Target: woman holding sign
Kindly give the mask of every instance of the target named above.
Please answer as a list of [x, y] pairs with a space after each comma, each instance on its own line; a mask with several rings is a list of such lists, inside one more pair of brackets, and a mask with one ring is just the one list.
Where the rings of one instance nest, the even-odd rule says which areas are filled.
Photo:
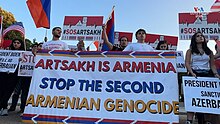
[[[187, 50], [186, 55], [185, 64], [188, 71], [190, 75], [197, 78], [198, 77], [214, 77], [220, 78], [220, 77], [217, 72], [216, 68], [214, 64], [214, 56], [212, 51], [208, 48], [207, 43], [204, 36], [201, 32], [198, 32], [194, 34], [191, 39], [190, 49]], [[198, 121], [199, 124], [210, 124], [211, 118], [204, 118], [204, 114], [200, 113], [197, 113]], [[187, 112], [187, 119], [186, 124], [191, 124], [193, 119], [194, 113], [192, 112]], [[186, 100], [185, 102], [187, 102]]]
[[[0, 88], [0, 115], [2, 116], [6, 116], [8, 115], [8, 111], [7, 107], [8, 105], [8, 101], [15, 88], [16, 84], [18, 83], [19, 77], [17, 76], [18, 74], [18, 65], [14, 73], [2, 72], [0, 74], [0, 82], [1, 80], [0, 85], [1, 85]], [[14, 39], [12, 42], [12, 43], [9, 48], [9, 50], [20, 50], [24, 50], [24, 44], [22, 40], [18, 39]], [[11, 57], [12, 55], [10, 51], [7, 53], [9, 53]], [[17, 54], [16, 55], [17, 57]]]

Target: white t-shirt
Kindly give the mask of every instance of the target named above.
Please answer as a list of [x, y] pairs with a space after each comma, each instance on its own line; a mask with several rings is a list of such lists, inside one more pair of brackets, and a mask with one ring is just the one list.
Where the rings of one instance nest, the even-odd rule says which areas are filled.
[[154, 51], [154, 49], [149, 45], [145, 43], [130, 43], [132, 44], [128, 44], [128, 46], [122, 51], [139, 51], [143, 52], [148, 51]]
[[64, 42], [60, 40], [55, 40], [57, 41], [52, 40], [47, 42], [46, 42], [42, 45], [42, 49], [51, 50], [69, 50], [68, 45]]

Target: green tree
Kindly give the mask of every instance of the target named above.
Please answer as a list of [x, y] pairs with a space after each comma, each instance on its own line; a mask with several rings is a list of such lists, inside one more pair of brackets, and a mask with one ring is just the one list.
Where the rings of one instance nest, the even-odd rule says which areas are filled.
[[31, 49], [31, 47], [33, 44], [29, 39], [25, 39], [26, 47], [27, 50]]
[[[10, 26], [11, 25], [16, 22], [16, 20], [14, 16], [11, 12], [6, 12], [8, 11], [4, 10], [0, 7], [0, 15], [4, 16], [3, 17], [3, 30]], [[5, 40], [12, 40], [16, 38], [23, 39], [24, 39], [24, 35], [23, 37], [22, 34], [19, 32], [15, 31], [11, 31], [7, 33], [4, 37]], [[26, 47], [28, 50], [32, 44], [32, 43], [29, 39], [25, 39]]]
[[37, 43], [36, 38], [33, 39], [33, 44]]
[[[16, 22], [14, 15], [10, 12], [8, 12], [4, 10], [1, 8], [0, 9], [0, 15], [4, 16], [3, 17], [3, 30], [10, 26], [11, 25], [15, 22]], [[11, 40], [15, 38], [25, 39], [23, 37], [19, 32], [15, 31], [11, 31], [7, 33], [4, 37], [4, 39], [9, 39]]]
[[0, 7], [0, 15], [4, 16], [3, 17], [3, 29], [5, 29], [16, 21], [14, 15], [10, 12], [8, 12], [4, 10]]

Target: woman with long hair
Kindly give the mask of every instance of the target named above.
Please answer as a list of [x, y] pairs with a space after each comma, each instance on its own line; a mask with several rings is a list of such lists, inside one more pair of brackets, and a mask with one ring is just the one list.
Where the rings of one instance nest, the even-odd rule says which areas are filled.
[[[18, 67], [17, 67], [15, 72], [14, 73], [2, 72], [0, 74], [0, 86], [1, 84], [0, 89], [0, 115], [2, 116], [6, 116], [8, 115], [8, 111], [7, 107], [8, 105], [8, 101], [15, 88], [15, 87], [19, 80], [18, 73]], [[20, 39], [14, 39], [9, 47], [9, 50], [24, 50], [24, 44], [22, 40]]]
[[161, 40], [163, 41], [159, 41], [158, 46], [157, 44], [156, 50], [169, 50], [169, 48], [166, 40]]
[[12, 40], [12, 42], [10, 46], [9, 47], [10, 50], [25, 50], [24, 47], [24, 42], [20, 39], [16, 39]]
[[[204, 36], [201, 32], [197, 32], [192, 36], [191, 41], [190, 48], [187, 50], [185, 60], [185, 65], [190, 75], [194, 77], [215, 77], [220, 78], [220, 77], [217, 72], [214, 62], [214, 57], [213, 52], [208, 48], [206, 40]], [[209, 118], [204, 118], [204, 114], [200, 113], [197, 113], [198, 121], [199, 124], [212, 124], [210, 123], [211, 119]], [[194, 113], [192, 112], [187, 112], [187, 119], [186, 124], [191, 124], [193, 119]], [[187, 102], [186, 100], [185, 102]], [[205, 115], [207, 115], [206, 113]]]

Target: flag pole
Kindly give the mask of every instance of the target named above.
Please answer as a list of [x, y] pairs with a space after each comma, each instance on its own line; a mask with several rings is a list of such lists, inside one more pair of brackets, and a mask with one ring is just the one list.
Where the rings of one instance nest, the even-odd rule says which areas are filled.
[[[25, 28], [24, 31], [24, 46], [25, 52], [27, 49], [25, 38]], [[22, 25], [23, 25], [23, 24], [22, 23]]]
[[88, 46], [89, 48], [91, 44], [95, 42], [96, 41], [92, 41]]
[[44, 42], [47, 42], [47, 28], [46, 30], [44, 40]]
[[[3, 37], [3, 33], [2, 35], [3, 28], [3, 24], [2, 26], [3, 22], [3, 15], [0, 15], [1, 20], [0, 27], [1, 27], [0, 32], [0, 44], [2, 49], [3, 47], [3, 40], [4, 42]], [[0, 9], [1, 11], [1, 7]]]
[[25, 35], [24, 33], [24, 46], [25, 52], [27, 50], [26, 46]]

